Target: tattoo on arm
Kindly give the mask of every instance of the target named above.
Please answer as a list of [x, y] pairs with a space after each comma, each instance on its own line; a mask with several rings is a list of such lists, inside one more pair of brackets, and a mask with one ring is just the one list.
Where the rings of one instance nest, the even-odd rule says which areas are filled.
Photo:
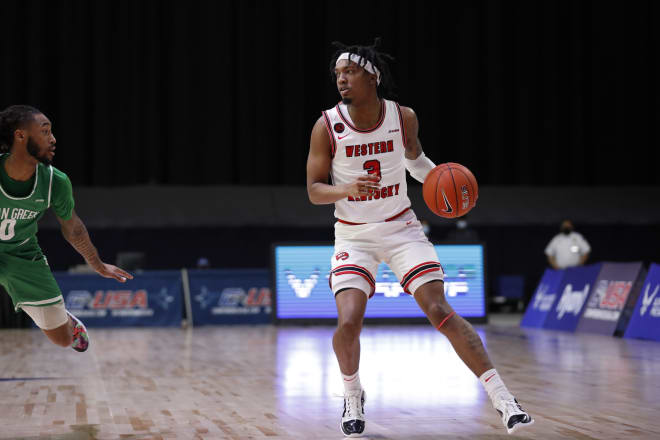
[[83, 222], [75, 213], [72, 218], [62, 224], [62, 232], [65, 238], [84, 259], [90, 266], [95, 267], [102, 264], [97, 250], [92, 243], [87, 230]]

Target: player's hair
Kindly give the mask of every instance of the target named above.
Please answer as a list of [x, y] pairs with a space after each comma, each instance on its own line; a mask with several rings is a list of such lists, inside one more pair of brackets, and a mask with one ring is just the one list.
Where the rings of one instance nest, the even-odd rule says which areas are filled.
[[360, 64], [363, 67], [367, 59], [381, 72], [381, 82], [377, 89], [378, 96], [382, 98], [391, 98], [395, 97], [395, 85], [387, 62], [394, 61], [394, 57], [384, 52], [378, 51], [381, 41], [381, 37], [376, 37], [372, 46], [350, 45], [346, 45], [338, 41], [332, 42], [332, 46], [337, 49], [331, 58], [330, 65], [330, 73], [332, 81], [336, 80], [335, 70], [337, 59], [342, 53], [346, 52], [360, 56], [362, 60]]
[[0, 153], [9, 152], [12, 146], [14, 139], [14, 133], [17, 129], [25, 127], [25, 125], [34, 119], [34, 115], [43, 113], [34, 107], [23, 105], [13, 105], [0, 112]]

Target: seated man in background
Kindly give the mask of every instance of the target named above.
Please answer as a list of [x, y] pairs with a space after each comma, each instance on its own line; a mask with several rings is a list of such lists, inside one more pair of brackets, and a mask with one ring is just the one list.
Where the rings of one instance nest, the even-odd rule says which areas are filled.
[[588, 258], [591, 249], [589, 244], [580, 233], [574, 231], [574, 227], [571, 221], [567, 219], [561, 223], [560, 233], [554, 236], [545, 249], [545, 253], [548, 259], [550, 266], [554, 269], [561, 269], [583, 265]]

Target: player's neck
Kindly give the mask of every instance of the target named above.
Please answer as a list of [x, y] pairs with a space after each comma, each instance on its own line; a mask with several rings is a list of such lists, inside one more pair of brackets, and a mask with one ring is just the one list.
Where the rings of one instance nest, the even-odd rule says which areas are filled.
[[16, 152], [12, 151], [3, 164], [5, 171], [10, 178], [17, 181], [27, 181], [34, 175], [36, 168], [36, 160], [26, 152]]
[[370, 129], [376, 125], [380, 118], [382, 109], [381, 100], [376, 96], [363, 102], [352, 102], [347, 106], [350, 117], [356, 127], [360, 129]]

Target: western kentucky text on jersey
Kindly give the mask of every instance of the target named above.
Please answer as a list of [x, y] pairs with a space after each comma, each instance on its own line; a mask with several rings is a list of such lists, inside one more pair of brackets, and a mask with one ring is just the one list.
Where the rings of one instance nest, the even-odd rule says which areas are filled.
[[368, 195], [366, 195], [356, 198], [348, 196], [348, 201], [362, 201], [383, 199], [395, 196], [399, 194], [399, 189], [400, 185], [399, 183], [387, 186], [375, 191]]
[[[350, 184], [360, 177], [367, 175], [377, 176], [380, 188], [362, 196], [345, 197], [335, 202], [335, 216], [342, 222], [362, 223], [381, 222], [402, 212], [411, 206], [407, 194], [405, 159], [405, 129], [398, 104], [394, 101], [382, 100], [379, 120], [369, 129], [360, 129], [352, 122], [348, 105], [341, 103], [323, 112], [323, 116], [330, 139], [332, 163], [330, 172], [334, 186]], [[340, 134], [337, 128], [343, 129]]]
[[345, 147], [347, 157], [354, 157], [370, 155], [375, 154], [381, 154], [394, 151], [394, 144], [393, 140], [365, 144], [359, 145], [349, 145]]

